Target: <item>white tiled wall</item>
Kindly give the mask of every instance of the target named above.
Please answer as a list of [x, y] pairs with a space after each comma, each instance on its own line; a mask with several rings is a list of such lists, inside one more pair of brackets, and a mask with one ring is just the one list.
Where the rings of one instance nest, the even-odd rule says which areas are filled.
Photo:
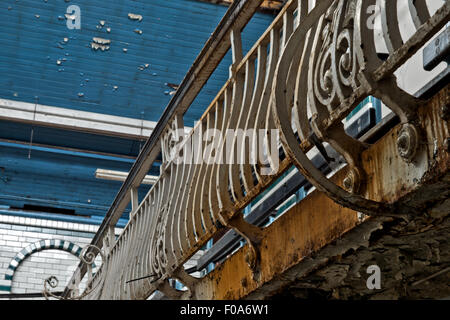
[[[72, 254], [63, 250], [51, 249], [41, 251], [32, 254], [20, 263], [14, 273], [13, 282], [5, 280], [5, 275], [12, 260], [19, 254], [20, 259], [24, 257], [18, 253], [26, 247], [41, 240], [54, 239], [69, 241], [81, 247], [83, 247], [89, 244], [98, 228], [98, 226], [53, 221], [49, 220], [27, 218], [8, 216], [0, 216], [0, 287], [11, 285], [11, 292], [5, 291], [0, 291], [0, 294], [13, 293], [38, 293], [43, 291], [43, 286], [44, 280], [53, 275], [57, 277], [59, 281], [59, 286], [51, 291], [62, 291], [67, 284], [80, 260]], [[99, 266], [101, 263], [101, 257], [96, 262]], [[120, 233], [121, 229], [116, 229], [116, 234]]]

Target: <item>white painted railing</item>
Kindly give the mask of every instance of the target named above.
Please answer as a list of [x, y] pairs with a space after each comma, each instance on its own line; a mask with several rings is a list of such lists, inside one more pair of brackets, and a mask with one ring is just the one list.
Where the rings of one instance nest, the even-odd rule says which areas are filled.
[[[395, 203], [378, 202], [364, 197], [365, 177], [360, 153], [368, 146], [344, 133], [342, 121], [369, 94], [380, 99], [402, 120], [403, 128], [399, 135], [398, 152], [407, 161], [414, 162], [420, 134], [414, 123], [418, 99], [399, 88], [393, 73], [441, 29], [450, 18], [450, 4], [447, 0], [432, 17], [425, 0], [406, 0], [416, 30], [409, 39], [402, 39], [397, 19], [398, 0], [326, 0], [316, 1], [300, 0], [288, 2], [269, 28], [244, 57], [238, 28], [231, 28], [229, 35], [233, 56], [229, 79], [190, 134], [185, 136], [180, 113], [170, 119], [159, 138], [163, 159], [161, 175], [146, 196], [139, 204], [135, 195], [136, 186], [127, 186], [133, 206], [133, 213], [128, 224], [116, 242], [106, 226], [95, 240], [103, 246], [106, 259], [92, 281], [93, 287], [85, 299], [144, 299], [157, 289], [174, 299], [182, 294], [169, 286], [168, 279], [176, 278], [191, 290], [196, 279], [185, 273], [183, 266], [222, 226], [234, 228], [250, 243], [249, 266], [256, 268], [258, 261], [257, 245], [261, 237], [261, 230], [245, 222], [241, 211], [281, 174], [294, 164], [313, 185], [340, 204], [370, 215], [397, 214], [413, 208], [397, 207]], [[332, 182], [312, 164], [306, 154], [311, 149], [327, 142], [346, 159], [349, 169], [342, 188]], [[377, 41], [371, 20], [378, 3], [383, 23], [383, 38], [389, 51], [382, 60], [377, 49]], [[280, 157], [277, 149], [281, 140], [285, 155]]]

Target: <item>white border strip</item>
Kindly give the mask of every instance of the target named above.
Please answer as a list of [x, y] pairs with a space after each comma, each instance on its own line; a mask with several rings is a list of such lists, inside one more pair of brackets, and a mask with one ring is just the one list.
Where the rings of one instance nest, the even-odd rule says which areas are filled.
[[[56, 221], [46, 219], [28, 218], [24, 218], [24, 221], [18, 222], [15, 216], [4, 215], [0, 215], [0, 223], [9, 224], [18, 224], [26, 226], [38, 227], [43, 228], [50, 228], [64, 230], [76, 231], [83, 232], [96, 233], [99, 227], [98, 225], [93, 225], [76, 223]], [[118, 235], [122, 232], [123, 228], [115, 228], [115, 234]]]
[[103, 114], [56, 107], [3, 99], [0, 99], [0, 119], [14, 121], [30, 123], [53, 127], [96, 133], [106, 135], [145, 139], [150, 136], [157, 123], [158, 122]]

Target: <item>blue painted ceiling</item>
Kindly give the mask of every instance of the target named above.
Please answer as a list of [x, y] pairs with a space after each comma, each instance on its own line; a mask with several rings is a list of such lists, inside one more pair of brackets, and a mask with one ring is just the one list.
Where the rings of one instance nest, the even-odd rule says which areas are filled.
[[[106, 1], [102, 0], [1, 0], [0, 8], [0, 97], [8, 99], [107, 114], [157, 121], [170, 99], [168, 83], [179, 84], [207, 40], [226, 11], [227, 7], [194, 0], [127, 0]], [[186, 125], [191, 126], [198, 119], [227, 79], [230, 60], [230, 54], [216, 71], [186, 116]], [[244, 48], [249, 49], [273, 19], [273, 15], [258, 13], [246, 28], [243, 37]], [[81, 29], [68, 30], [65, 14], [69, 5], [78, 5], [81, 10]], [[109, 50], [95, 50], [90, 47], [94, 37], [110, 40]], [[142, 15], [142, 21], [133, 20], [128, 17], [129, 13]]]

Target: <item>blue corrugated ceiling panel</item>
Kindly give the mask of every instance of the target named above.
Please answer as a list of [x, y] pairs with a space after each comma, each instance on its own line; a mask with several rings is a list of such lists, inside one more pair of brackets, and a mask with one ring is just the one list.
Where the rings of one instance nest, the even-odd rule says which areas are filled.
[[[117, 181], [100, 180], [95, 177], [95, 172], [97, 168], [128, 172], [133, 164], [133, 160], [65, 151], [51, 150], [35, 147], [31, 148], [31, 152], [29, 146], [0, 142], [0, 201], [0, 205], [4, 205], [21, 208], [25, 205], [44, 207], [61, 208], [67, 210], [73, 210], [76, 215], [104, 216], [118, 191], [122, 183]], [[149, 186], [143, 184], [139, 189], [140, 199], [142, 199], [149, 190]]]
[[[62, 0], [1, 0], [0, 7], [0, 96], [2, 98], [67, 108], [157, 121], [171, 97], [166, 83], [179, 84], [214, 29], [226, 11], [227, 7], [191, 0], [118, 0], [114, 1], [92, 0], [79, 0], [75, 2]], [[227, 79], [228, 68], [225, 62], [205, 87], [204, 93], [196, 101], [187, 119], [189, 126], [200, 116]], [[258, 14], [247, 27], [244, 36], [244, 48], [248, 49], [273, 20], [273, 15]], [[68, 30], [65, 14], [69, 5], [78, 5], [81, 11], [81, 29]], [[95, 50], [91, 47], [94, 36], [110, 41], [106, 50]], [[130, 19], [129, 13], [142, 15], [142, 21]]]
[[69, 148], [101, 153], [105, 153], [135, 157], [139, 154], [141, 148], [146, 141], [141, 141], [116, 137], [106, 136], [76, 131], [65, 130], [57, 128], [52, 128], [22, 123], [0, 120], [0, 138], [6, 140], [11, 140], [31, 144], [52, 146], [56, 147]]

